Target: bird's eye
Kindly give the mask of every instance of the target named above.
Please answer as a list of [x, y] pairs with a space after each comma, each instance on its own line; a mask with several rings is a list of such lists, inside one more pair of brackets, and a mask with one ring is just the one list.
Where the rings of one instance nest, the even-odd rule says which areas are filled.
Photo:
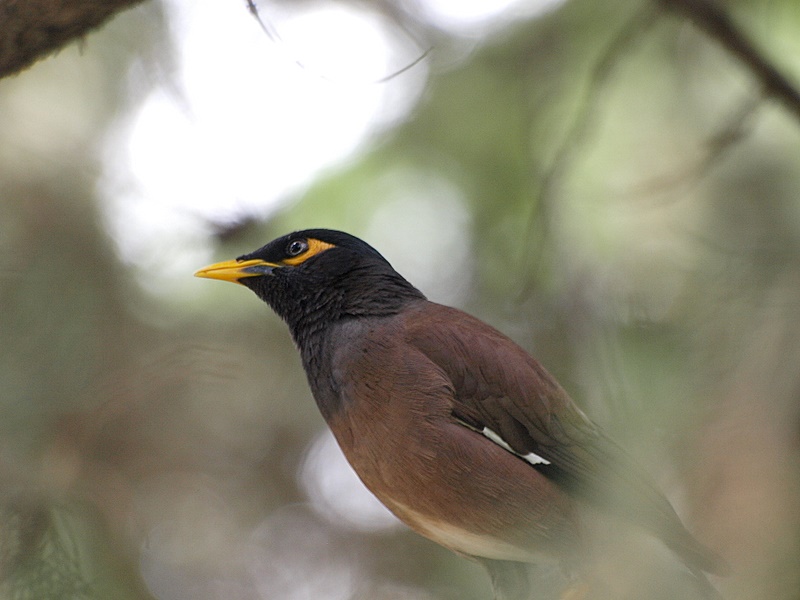
[[308, 250], [308, 243], [304, 240], [294, 240], [289, 243], [286, 249], [286, 254], [290, 257], [295, 257], [299, 255]]

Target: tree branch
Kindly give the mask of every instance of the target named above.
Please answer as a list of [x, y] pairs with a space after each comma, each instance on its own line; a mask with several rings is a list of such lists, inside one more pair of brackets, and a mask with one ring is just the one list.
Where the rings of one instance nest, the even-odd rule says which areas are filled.
[[743, 63], [759, 81], [767, 94], [781, 101], [787, 109], [800, 119], [800, 92], [746, 36], [737, 26], [723, 7], [714, 0], [657, 0], [666, 8], [684, 17], [715, 40]]
[[101, 25], [116, 13], [139, 3], [144, 0], [0, 0], [0, 78], [17, 73], [44, 57]]

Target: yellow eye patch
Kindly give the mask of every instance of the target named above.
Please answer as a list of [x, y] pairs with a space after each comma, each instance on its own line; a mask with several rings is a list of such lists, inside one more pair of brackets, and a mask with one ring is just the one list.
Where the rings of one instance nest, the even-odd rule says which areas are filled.
[[335, 247], [334, 245], [323, 241], [311, 238], [306, 240], [308, 247], [305, 251], [298, 255], [293, 257], [283, 259], [281, 263], [286, 265], [293, 266], [301, 264], [310, 258], [319, 254], [327, 250]]

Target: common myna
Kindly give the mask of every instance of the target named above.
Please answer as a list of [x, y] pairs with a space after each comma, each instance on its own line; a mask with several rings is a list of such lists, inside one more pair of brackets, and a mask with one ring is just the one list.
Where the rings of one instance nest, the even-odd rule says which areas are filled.
[[[420, 534], [460, 554], [475, 558], [489, 568], [497, 598], [531, 598], [525, 567], [530, 563], [555, 562], [572, 578], [583, 578], [587, 553], [583, 509], [634, 525], [660, 539], [687, 567], [686, 572], [703, 595], [714, 598], [716, 592], [703, 573], [725, 574], [725, 561], [694, 539], [650, 477], [582, 412], [550, 374], [522, 348], [494, 328], [461, 311], [431, 302], [401, 275], [370, 245], [347, 233], [316, 228], [285, 235], [251, 253], [201, 269], [196, 276], [239, 283], [251, 289], [287, 323], [300, 354], [314, 398], [343, 452], [363, 482], [395, 515]], [[570, 597], [596, 597], [590, 588], [570, 585]]]

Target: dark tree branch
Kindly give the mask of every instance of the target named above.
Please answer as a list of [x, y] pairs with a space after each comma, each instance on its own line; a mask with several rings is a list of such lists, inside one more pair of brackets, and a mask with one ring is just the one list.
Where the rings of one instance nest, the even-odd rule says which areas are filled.
[[101, 25], [112, 16], [118, 12], [141, 2], [143, 0], [0, 0], [0, 78], [17, 73], [37, 61]]
[[780, 100], [788, 110], [792, 112], [796, 118], [800, 119], [800, 92], [746, 36], [737, 26], [723, 7], [714, 0], [656, 0], [664, 7], [684, 17], [715, 40], [729, 52], [740, 60], [760, 82], [766, 94]]

